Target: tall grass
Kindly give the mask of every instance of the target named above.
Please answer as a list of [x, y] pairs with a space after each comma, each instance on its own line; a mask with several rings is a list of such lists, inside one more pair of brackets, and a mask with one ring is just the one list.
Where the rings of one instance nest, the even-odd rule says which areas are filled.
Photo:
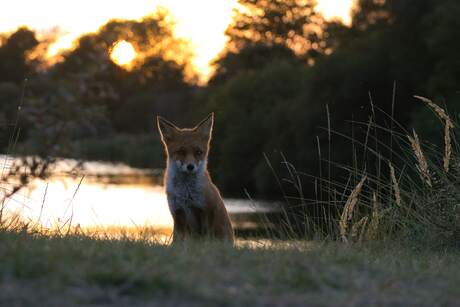
[[[350, 141], [354, 155], [350, 165], [339, 164], [332, 161], [330, 152], [326, 161], [328, 169], [326, 179], [320, 169], [320, 177], [295, 171], [292, 166], [287, 166], [289, 170], [288, 182], [292, 183], [298, 192], [301, 180], [306, 177], [313, 178], [317, 199], [306, 199], [300, 193], [295, 197], [285, 196], [288, 203], [285, 217], [291, 225], [304, 225], [304, 227], [285, 227], [288, 236], [323, 237], [348, 242], [395, 239], [436, 246], [443, 245], [453, 245], [460, 246], [460, 152], [455, 145], [455, 125], [447, 112], [428, 98], [415, 96], [417, 100], [425, 104], [437, 115], [444, 128], [443, 151], [432, 144], [422, 142], [416, 132], [409, 133], [390, 116], [374, 106], [371, 98], [372, 115], [367, 123], [353, 123], [365, 132], [364, 140], [355, 139], [354, 132], [349, 136], [342, 132], [332, 130], [328, 120], [328, 143], [332, 135], [343, 137]], [[348, 175], [348, 180], [331, 179], [331, 168], [345, 171]], [[379, 125], [375, 119], [378, 111], [392, 123], [386, 126]], [[390, 136], [390, 142], [378, 138], [383, 132]], [[359, 148], [364, 161], [358, 161], [356, 152]], [[321, 159], [321, 148], [318, 141], [318, 151]], [[291, 204], [292, 199], [296, 199], [296, 207]]]
[[[17, 215], [6, 214], [6, 206], [11, 197], [30, 184], [31, 181], [37, 178], [43, 179], [49, 176], [48, 169], [55, 160], [51, 155], [45, 158], [31, 157], [23, 157], [19, 159], [14, 158], [21, 133], [21, 118], [25, 102], [27, 83], [27, 79], [24, 79], [21, 94], [18, 103], [16, 116], [11, 124], [12, 130], [9, 139], [5, 155], [1, 158], [0, 189], [0, 230], [5, 229], [15, 230], [29, 228], [31, 221], [25, 222]], [[56, 145], [54, 142], [50, 145]]]

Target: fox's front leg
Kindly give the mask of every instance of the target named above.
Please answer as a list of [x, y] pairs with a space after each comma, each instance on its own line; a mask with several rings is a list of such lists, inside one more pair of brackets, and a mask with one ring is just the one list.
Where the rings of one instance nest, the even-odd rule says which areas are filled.
[[173, 234], [173, 242], [178, 241], [184, 240], [187, 235], [189, 231], [189, 229], [187, 225], [186, 214], [184, 210], [185, 209], [180, 208], [175, 210], [172, 213], [174, 223]]
[[194, 233], [199, 236], [205, 236], [209, 235], [209, 225], [206, 210], [196, 207], [191, 207], [191, 209], [195, 222], [195, 226]]

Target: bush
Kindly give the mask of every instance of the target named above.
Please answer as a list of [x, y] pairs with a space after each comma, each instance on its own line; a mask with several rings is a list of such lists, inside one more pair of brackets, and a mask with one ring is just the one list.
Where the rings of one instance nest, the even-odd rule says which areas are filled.
[[145, 168], [164, 168], [163, 148], [158, 137], [156, 137], [152, 134], [134, 135], [121, 134], [105, 138], [96, 138], [81, 140], [74, 142], [72, 146], [74, 150], [72, 158], [117, 162], [122, 162], [134, 167]]

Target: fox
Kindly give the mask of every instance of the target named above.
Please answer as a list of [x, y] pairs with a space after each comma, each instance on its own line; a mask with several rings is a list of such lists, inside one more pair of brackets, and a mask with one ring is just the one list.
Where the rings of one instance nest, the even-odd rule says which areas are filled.
[[173, 219], [173, 243], [192, 238], [209, 238], [234, 244], [234, 234], [231, 222], [222, 197], [218, 189], [211, 179], [207, 166], [215, 114], [211, 113], [203, 120], [193, 128], [180, 128], [162, 117], [157, 116], [157, 127], [165, 150], [166, 160], [166, 166], [164, 182], [169, 209]]

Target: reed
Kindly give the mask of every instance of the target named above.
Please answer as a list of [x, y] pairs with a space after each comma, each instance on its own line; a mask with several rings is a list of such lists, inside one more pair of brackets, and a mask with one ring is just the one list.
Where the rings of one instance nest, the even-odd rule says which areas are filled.
[[364, 175], [361, 179], [359, 183], [355, 186], [348, 198], [345, 204], [340, 220], [339, 224], [340, 236], [341, 240], [346, 243], [349, 241], [347, 236], [348, 232], [349, 224], [353, 216], [353, 212], [358, 202], [360, 193], [361, 193], [364, 183], [368, 176]]
[[416, 98], [427, 104], [439, 117], [444, 123], [444, 151], [443, 164], [446, 174], [449, 170], [449, 165], [451, 158], [452, 154], [451, 131], [454, 127], [454, 124], [447, 112], [442, 108], [438, 105], [433, 102], [429, 99], [421, 96], [413, 96]]

